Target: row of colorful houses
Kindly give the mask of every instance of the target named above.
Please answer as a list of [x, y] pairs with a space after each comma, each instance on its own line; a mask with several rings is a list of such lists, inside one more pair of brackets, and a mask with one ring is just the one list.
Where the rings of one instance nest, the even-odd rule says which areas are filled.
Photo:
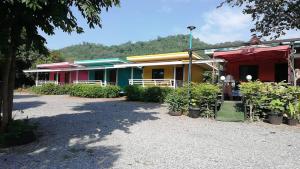
[[[59, 84], [80, 83], [108, 85], [117, 85], [122, 87], [136, 84], [146, 86], [150, 85], [161, 86], [176, 87], [182, 85], [184, 81], [187, 81], [188, 73], [188, 63], [189, 56], [187, 52], [179, 52], [177, 53], [172, 53], [148, 55], [136, 56], [129, 56], [125, 59], [119, 58], [104, 58], [89, 60], [80, 60], [72, 62], [66, 62], [46, 64], [37, 65], [37, 69], [31, 70], [24, 70], [24, 72], [31, 73], [36, 73], [36, 85], [40, 85], [44, 83], [54, 83]], [[202, 74], [205, 71], [209, 71], [216, 69], [212, 64], [212, 60], [202, 59], [198, 54], [193, 54], [192, 76], [191, 80], [194, 82], [202, 82], [203, 78]]]
[[[131, 56], [124, 58], [102, 58], [90, 60], [79, 60], [72, 62], [64, 62], [38, 65], [36, 70], [24, 70], [24, 72], [31, 73], [36, 73], [36, 85], [40, 85], [44, 83], [69, 84], [70, 83], [81, 83], [107, 85], [117, 85], [123, 87], [136, 84], [146, 86], [151, 85], [160, 86], [177, 87], [182, 86], [184, 82], [188, 80], [188, 72], [189, 56], [188, 52], [176, 52], [178, 53], [155, 54], [151, 55]], [[253, 80], [260, 80], [266, 82], [276, 82], [285, 81], [291, 83], [300, 77], [300, 50], [300, 41], [295, 42], [283, 44], [284, 43], [263, 45], [261, 44], [252, 44], [240, 47], [205, 50], [205, 54], [209, 56], [209, 59], [205, 59], [194, 52], [192, 56], [191, 79], [192, 82], [203, 82], [203, 73], [206, 71], [212, 71], [217, 75], [216, 80], [222, 75], [230, 77], [227, 82], [235, 82], [246, 81], [246, 76], [251, 75]]]

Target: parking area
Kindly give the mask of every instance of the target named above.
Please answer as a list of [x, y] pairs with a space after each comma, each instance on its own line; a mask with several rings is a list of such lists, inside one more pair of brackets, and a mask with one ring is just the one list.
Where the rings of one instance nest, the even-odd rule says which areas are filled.
[[28, 94], [16, 94], [14, 104], [14, 119], [29, 118], [31, 122], [37, 122], [39, 126], [39, 140], [27, 145], [6, 149], [0, 149], [0, 168], [123, 168], [233, 168], [298, 168], [300, 164], [300, 127], [291, 127], [284, 125], [276, 126], [261, 122], [253, 123], [242, 123], [222, 122], [206, 119], [194, 119], [184, 116], [177, 117], [168, 115], [166, 106], [154, 103], [128, 102], [122, 98], [112, 99], [87, 99], [64, 96], [36, 96]]

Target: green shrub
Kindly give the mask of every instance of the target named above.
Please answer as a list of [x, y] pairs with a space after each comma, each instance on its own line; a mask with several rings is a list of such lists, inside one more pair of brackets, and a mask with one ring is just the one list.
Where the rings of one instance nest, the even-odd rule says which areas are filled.
[[37, 94], [48, 95], [60, 95], [69, 94], [65, 91], [67, 91], [67, 87], [65, 87], [63, 86], [50, 83], [48, 84], [44, 84], [41, 86], [35, 86], [31, 88], [31, 91]]
[[143, 87], [139, 85], [132, 85], [126, 87], [125, 90], [127, 96], [127, 100], [131, 101], [135, 101], [152, 102], [164, 102], [165, 99], [168, 94], [173, 90], [172, 88], [162, 87]]
[[167, 102], [169, 111], [174, 112], [182, 112], [180, 113], [187, 112], [188, 110], [188, 101], [187, 88], [178, 88], [173, 91], [171, 91], [166, 97], [165, 102], [166, 104]]
[[73, 85], [70, 90], [69, 94], [72, 96], [80, 97], [93, 98], [109, 98], [118, 97], [120, 92], [120, 88], [117, 86], [105, 86], [105, 87], [97, 85], [79, 84], [77, 85]]
[[36, 140], [36, 136], [35, 131], [37, 127], [36, 125], [32, 125], [25, 121], [21, 120], [17, 120], [10, 122], [6, 130], [2, 133], [0, 133], [0, 147], [6, 147], [20, 145], [29, 143], [35, 140]]
[[132, 101], [143, 101], [143, 99], [145, 88], [139, 85], [129, 85], [131, 86], [126, 86], [125, 89], [126, 94], [127, 98], [127, 100]]
[[240, 85], [240, 90], [244, 97], [244, 103], [250, 107], [250, 119], [254, 119], [254, 116], [258, 116], [262, 117], [266, 115], [270, 111], [280, 113], [289, 112], [289, 104], [294, 102], [298, 100], [299, 102], [300, 92], [300, 88], [298, 87], [290, 86], [285, 83], [265, 83], [258, 81], [254, 81], [252, 82], [245, 82]]
[[164, 102], [167, 95], [173, 90], [175, 89], [164, 87], [165, 88], [157, 87], [148, 87], [146, 88], [145, 89], [143, 95], [143, 101], [148, 102]]
[[211, 84], [207, 83], [201, 83], [199, 84], [194, 84], [192, 87], [191, 95], [193, 100], [195, 100], [195, 102], [199, 107], [203, 106], [208, 107], [216, 102], [218, 94], [220, 93], [220, 88], [216, 85]]

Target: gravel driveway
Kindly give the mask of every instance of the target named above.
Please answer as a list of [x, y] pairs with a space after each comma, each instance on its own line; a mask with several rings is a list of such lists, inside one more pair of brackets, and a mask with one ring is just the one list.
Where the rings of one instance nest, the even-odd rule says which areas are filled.
[[[67, 96], [36, 96], [24, 94], [15, 95], [15, 119], [29, 117], [32, 122], [38, 122], [41, 135], [38, 141], [24, 146], [0, 150], [0, 168], [26, 168], [30, 169], [41, 168], [81, 168], [85, 169], [94, 168], [136, 168], [140, 169], [145, 168], [238, 168], [300, 168], [300, 127], [276, 126], [263, 123], [228, 123], [202, 119], [192, 119], [184, 116], [174, 117], [168, 115], [166, 107], [152, 103], [127, 102], [122, 99], [90, 99], [74, 98]], [[22, 109], [24, 113], [17, 111]]]

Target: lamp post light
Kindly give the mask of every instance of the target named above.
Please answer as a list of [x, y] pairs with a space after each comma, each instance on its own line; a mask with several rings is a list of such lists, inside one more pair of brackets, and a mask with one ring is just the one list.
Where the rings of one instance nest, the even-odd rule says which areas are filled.
[[222, 98], [221, 99], [223, 103], [224, 100], [224, 86], [226, 78], [225, 76], [221, 76], [220, 79], [222, 83]]
[[189, 59], [188, 74], [188, 92], [189, 104], [190, 107], [191, 103], [191, 96], [190, 92], [191, 94], [190, 88], [191, 80], [191, 76], [192, 60], [192, 39], [193, 41], [192, 32], [193, 30], [197, 28], [194, 26], [188, 26], [187, 29], [189, 29], [190, 33], [189, 44]]
[[252, 76], [251, 75], [247, 75], [246, 78], [248, 81], [249, 83], [252, 79]]

